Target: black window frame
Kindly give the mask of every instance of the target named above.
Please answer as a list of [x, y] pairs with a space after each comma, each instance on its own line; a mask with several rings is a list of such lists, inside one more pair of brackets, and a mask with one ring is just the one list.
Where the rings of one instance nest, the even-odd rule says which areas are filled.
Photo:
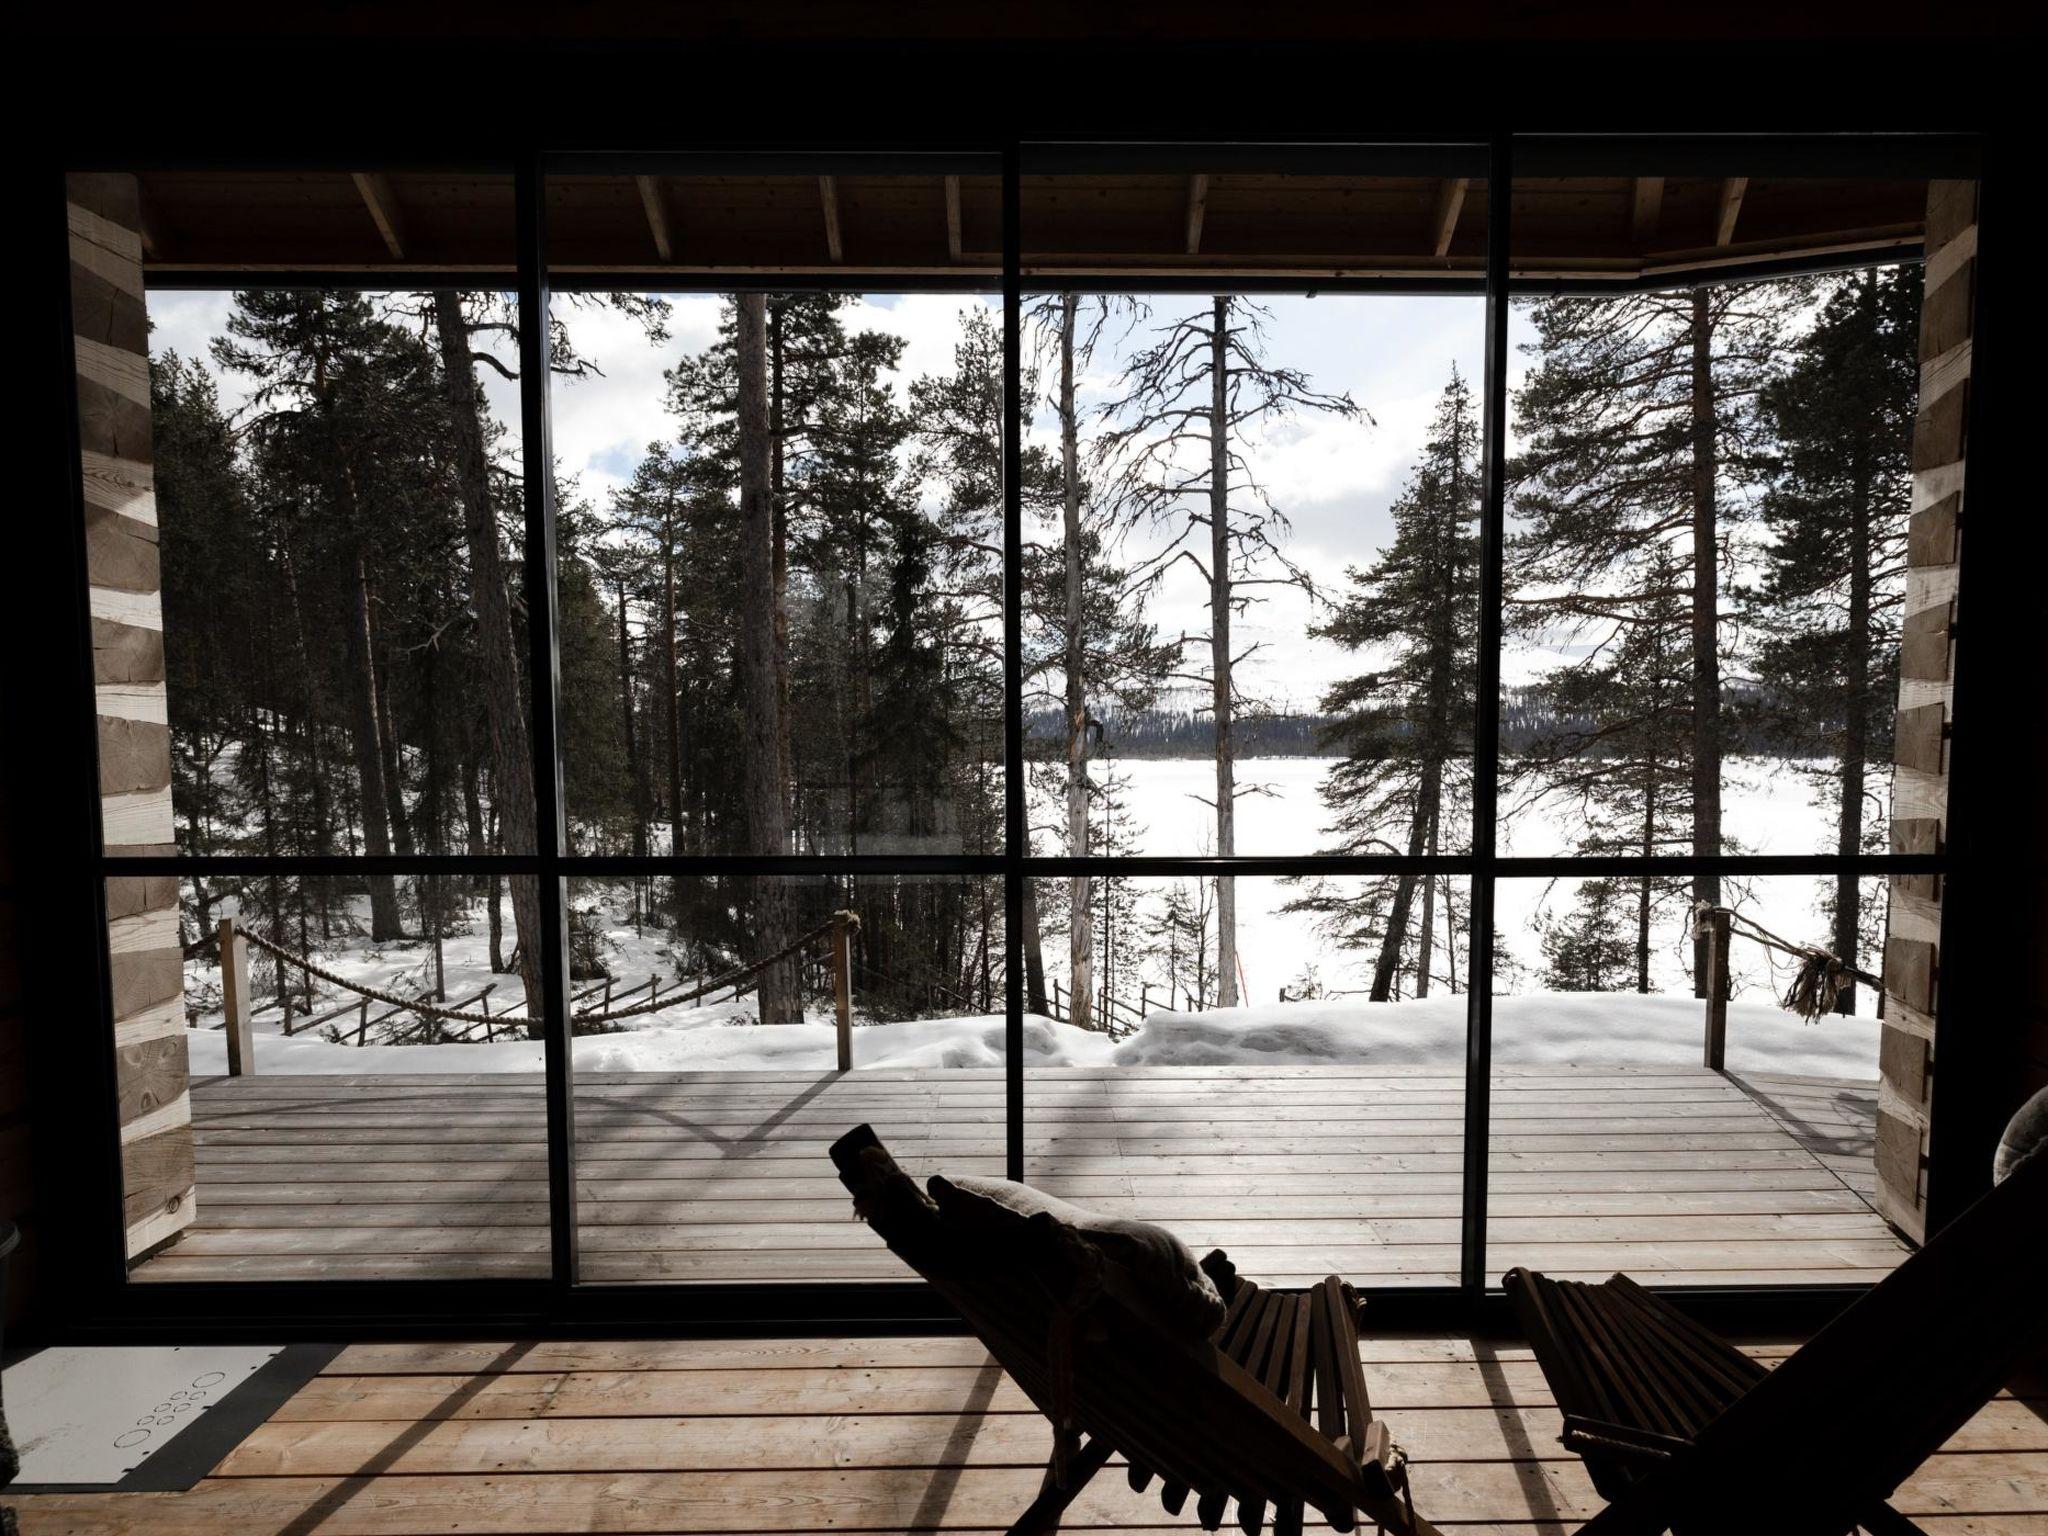
[[[1501, 879], [1654, 872], [1766, 876], [1938, 874], [1947, 888], [1961, 868], [1949, 845], [1934, 855], [1727, 855], [1646, 859], [1500, 856], [1497, 845], [1507, 335], [1513, 300], [1564, 291], [1617, 292], [1617, 285], [1521, 278], [1513, 270], [1512, 204], [1516, 173], [1557, 174], [1618, 161], [1652, 172], [1981, 176], [1979, 141], [1958, 135], [1531, 135], [1501, 130], [1457, 142], [1486, 180], [1488, 250], [1479, 282], [1308, 282], [1298, 279], [1027, 280], [1022, 269], [1021, 176], [1049, 150], [1175, 164], [1216, 144], [1025, 139], [862, 153], [864, 165], [928, 165], [948, 156], [1002, 173], [1001, 276], [918, 281], [833, 274], [652, 283], [644, 271], [626, 279], [636, 289], [723, 293], [745, 288], [1000, 293], [1004, 352], [1004, 584], [1005, 845], [1002, 854], [663, 857], [575, 856], [567, 853], [556, 704], [554, 505], [551, 476], [525, 474], [524, 570], [529, 606], [533, 759], [540, 843], [531, 854], [292, 858], [105, 855], [93, 800], [89, 873], [101, 922], [91, 940], [102, 1024], [113, 1015], [104, 949], [104, 889], [108, 876], [285, 871], [295, 876], [496, 872], [537, 876], [542, 898], [551, 1273], [544, 1279], [133, 1283], [121, 1247], [120, 1152], [113, 1136], [114, 1060], [110, 1039], [91, 1049], [97, 1068], [66, 1087], [76, 1113], [103, 1122], [105, 1164], [79, 1173], [96, 1213], [82, 1220], [88, 1313], [112, 1332], [327, 1332], [549, 1327], [715, 1331], [744, 1327], [957, 1327], [926, 1287], [916, 1281], [583, 1283], [577, 1276], [574, 1107], [566, 974], [568, 881], [601, 875], [958, 875], [1002, 878], [1007, 916], [1020, 910], [1025, 880], [1078, 873], [1179, 877], [1425, 872], [1469, 879], [1473, 936], [1465, 1072], [1460, 1284], [1368, 1289], [1377, 1314], [1390, 1327], [1459, 1324], [1504, 1315], [1486, 1258], [1494, 888]], [[1021, 684], [1021, 307], [1028, 294], [1061, 289], [1266, 292], [1417, 291], [1484, 295], [1482, 568], [1471, 851], [1465, 854], [1206, 858], [1027, 855]], [[619, 286], [588, 274], [550, 279], [547, 260], [546, 177], [688, 159], [703, 152], [682, 148], [626, 156], [532, 149], [508, 161], [515, 188], [523, 457], [546, 459], [550, 387], [542, 353], [550, 292]], [[1796, 1327], [1831, 1315], [1865, 1286], [1675, 1286], [1668, 1293], [1708, 1315]], [[1006, 919], [1006, 1164], [1022, 1176], [1025, 1121], [1021, 931]], [[373, 272], [182, 273], [149, 278], [151, 289], [315, 286], [380, 291], [406, 285], [407, 268]], [[1290, 155], [1397, 155], [1421, 146], [1330, 141], [1232, 147], [1275, 169]], [[764, 150], [809, 173], [836, 157], [799, 144]], [[89, 742], [95, 732], [88, 639], [84, 682], [71, 702]], [[504, 273], [435, 274], [435, 284], [507, 289]], [[76, 397], [68, 407], [74, 526], [79, 527]], [[1947, 988], [1936, 1013], [1938, 1053], [1957, 1035]], [[1744, 269], [1758, 276], [1826, 268], [1822, 258]], [[82, 633], [88, 633], [82, 576], [75, 597]], [[1919, 250], [1902, 248], [1887, 261], [1916, 261]]]

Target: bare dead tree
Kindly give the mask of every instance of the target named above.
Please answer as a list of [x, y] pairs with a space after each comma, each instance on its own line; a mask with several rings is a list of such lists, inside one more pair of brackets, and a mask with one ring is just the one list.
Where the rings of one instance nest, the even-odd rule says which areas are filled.
[[[1171, 320], [1126, 363], [1118, 395], [1099, 409], [1105, 428], [1096, 447], [1115, 521], [1125, 530], [1144, 525], [1164, 535], [1162, 544], [1133, 569], [1134, 584], [1155, 588], [1183, 563], [1197, 572], [1208, 591], [1209, 632], [1183, 636], [1183, 680], [1208, 688], [1215, 737], [1215, 854], [1235, 855], [1235, 803], [1246, 793], [1236, 782], [1234, 725], [1239, 713], [1238, 669], [1258, 648], [1232, 651], [1232, 621], [1259, 599], [1255, 589], [1280, 585], [1317, 595], [1313, 576], [1284, 553], [1290, 524], [1254, 475], [1245, 445], [1249, 435], [1303, 410], [1370, 421], [1348, 396], [1317, 390], [1303, 371], [1273, 364], [1266, 355], [1263, 325], [1268, 312], [1243, 296], [1217, 295], [1206, 310]], [[1216, 883], [1217, 1006], [1237, 1006], [1239, 975], [1234, 878], [1222, 875]]]

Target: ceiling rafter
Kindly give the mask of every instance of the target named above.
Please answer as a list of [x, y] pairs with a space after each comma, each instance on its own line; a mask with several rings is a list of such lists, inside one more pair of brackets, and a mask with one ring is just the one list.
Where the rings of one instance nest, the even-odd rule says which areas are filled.
[[1190, 175], [1187, 193], [1186, 218], [1186, 254], [1192, 256], [1199, 255], [1205, 217], [1210, 177], [1203, 172]]
[[1448, 255], [1470, 184], [1470, 178], [1446, 178], [1441, 184], [1432, 220], [1432, 250], [1435, 257], [1442, 258]]
[[1748, 177], [1730, 177], [1723, 180], [1720, 190], [1716, 225], [1715, 246], [1724, 248], [1732, 243], [1748, 182]]
[[661, 262], [671, 264], [675, 261], [674, 244], [662, 187], [657, 177], [643, 174], [635, 177], [653, 245]]
[[1656, 237], [1660, 225], [1665, 186], [1665, 177], [1635, 177], [1632, 185], [1630, 230], [1632, 245], [1640, 250]]
[[382, 172], [351, 172], [356, 188], [391, 257], [398, 261], [406, 260], [405, 229], [397, 198], [389, 180]]
[[844, 258], [836, 177], [822, 174], [818, 179], [820, 191], [828, 257], [834, 263], [842, 263]]

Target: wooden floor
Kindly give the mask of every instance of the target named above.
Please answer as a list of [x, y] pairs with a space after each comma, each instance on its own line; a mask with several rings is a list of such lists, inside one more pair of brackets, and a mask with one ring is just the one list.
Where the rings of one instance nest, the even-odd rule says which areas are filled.
[[[970, 1338], [937, 1338], [354, 1345], [188, 1493], [33, 1496], [19, 1500], [26, 1536], [529, 1536], [533, 1533], [1001, 1532], [1035, 1494], [1050, 1441], [1045, 1423]], [[1368, 1336], [1360, 1347], [1375, 1408], [1410, 1454], [1417, 1509], [1458, 1536], [1539, 1536], [1571, 1530], [1601, 1506], [1580, 1464], [1557, 1445], [1561, 1419], [1526, 1348], [1444, 1336]], [[2007, 1395], [1993, 1402], [1906, 1483], [1893, 1503], [1934, 1536], [2043, 1536], [2048, 1518], [2048, 1398]], [[1114, 1466], [1084, 1491], [1065, 1529], [1195, 1530], [1192, 1517], [1171, 1521]], [[1790, 1346], [1759, 1346], [1759, 1356], [1780, 1358]]]
[[[1649, 1283], [1857, 1283], [1882, 1277], [1904, 1250], [1868, 1204], [1876, 1085], [1640, 1068], [1502, 1070], [1493, 1080], [1489, 1264], [1600, 1278], [1620, 1268]], [[1226, 1247], [1243, 1272], [1276, 1283], [1305, 1283], [1335, 1270], [1361, 1284], [1456, 1283], [1463, 1084], [1442, 1070], [1288, 1067], [1031, 1069], [1027, 1077], [1027, 1178], [1085, 1205], [1167, 1222], [1196, 1248]], [[543, 1090], [538, 1077], [249, 1077], [196, 1083], [198, 1221], [180, 1240], [139, 1268], [140, 1280], [490, 1276], [545, 1273], [548, 1251]], [[824, 1152], [848, 1126], [870, 1120], [912, 1172], [1002, 1173], [1003, 1083], [999, 1071], [578, 1075], [577, 1108], [582, 1274], [591, 1281], [897, 1279], [906, 1273], [856, 1220]]]

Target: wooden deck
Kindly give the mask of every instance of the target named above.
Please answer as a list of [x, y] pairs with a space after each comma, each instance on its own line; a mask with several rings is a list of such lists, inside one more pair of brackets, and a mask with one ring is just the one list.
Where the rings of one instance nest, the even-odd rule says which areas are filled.
[[[354, 1345], [188, 1493], [33, 1496], [19, 1499], [25, 1536], [526, 1536], [530, 1533], [1001, 1532], [1036, 1493], [1050, 1437], [1045, 1423], [971, 1338], [916, 1338]], [[1550, 1536], [1573, 1529], [1601, 1506], [1581, 1465], [1556, 1443], [1562, 1422], [1527, 1348], [1450, 1336], [1367, 1336], [1360, 1349], [1375, 1408], [1409, 1452], [1417, 1509], [1457, 1536]], [[2048, 1401], [2025, 1387], [1993, 1402], [1909, 1479], [1893, 1502], [1933, 1536], [2044, 1536], [2048, 1527]], [[1064, 1528], [1192, 1532], [1193, 1511], [1173, 1521], [1113, 1467], [1082, 1494]], [[1763, 1345], [1759, 1356], [1781, 1358], [1790, 1345]]]
[[[1881, 1278], [1904, 1250], [1868, 1204], [1876, 1085], [1640, 1068], [1502, 1070], [1494, 1080], [1489, 1270], [1516, 1264], [1599, 1279], [1619, 1268], [1648, 1283], [1855, 1283]], [[1083, 1204], [1167, 1222], [1198, 1250], [1224, 1246], [1244, 1272], [1274, 1283], [1304, 1283], [1336, 1270], [1362, 1285], [1456, 1283], [1462, 1123], [1461, 1079], [1444, 1071], [1294, 1067], [1032, 1069], [1027, 1078], [1027, 1178]], [[138, 1279], [445, 1277], [544, 1274], [548, 1252], [543, 1093], [537, 1076], [253, 1077], [195, 1083], [199, 1218], [183, 1238], [138, 1268]], [[576, 1086], [583, 1277], [593, 1281], [899, 1279], [907, 1273], [856, 1220], [824, 1151], [851, 1124], [870, 1120], [912, 1171], [1002, 1173], [1003, 1081], [998, 1071], [581, 1075]]]

